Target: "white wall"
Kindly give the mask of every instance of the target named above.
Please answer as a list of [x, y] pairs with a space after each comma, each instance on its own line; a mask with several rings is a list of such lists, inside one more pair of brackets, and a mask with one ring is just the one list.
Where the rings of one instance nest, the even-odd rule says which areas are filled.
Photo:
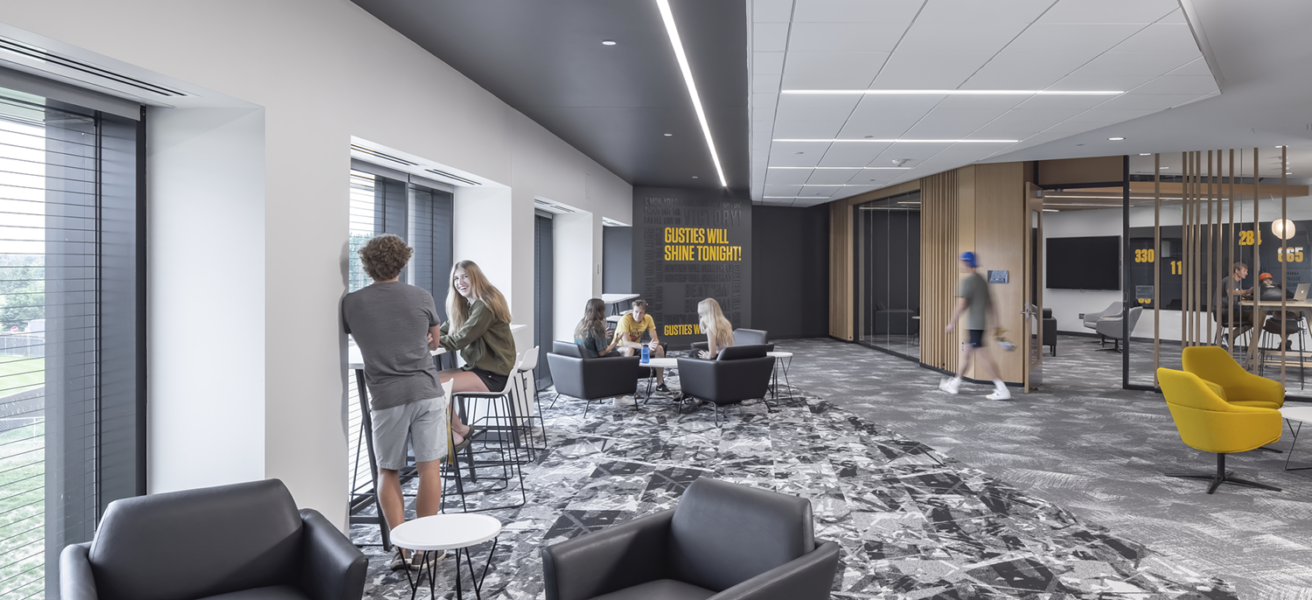
[[[148, 204], [148, 353], [148, 449], [169, 449], [148, 454], [149, 491], [153, 493], [262, 478], [265, 471], [264, 361], [265, 289], [265, 115], [262, 109], [213, 109], [151, 110], [148, 115], [147, 187], [152, 197], [176, 199]], [[249, 366], [239, 372], [215, 370], [214, 356], [222, 366], [237, 357]], [[215, 451], [221, 447], [223, 460], [215, 460]]]
[[[1093, 332], [1083, 327], [1079, 314], [1105, 310], [1110, 303], [1122, 301], [1122, 291], [1072, 290], [1044, 288], [1044, 307], [1052, 309], [1060, 332]], [[1105, 209], [1048, 213], [1044, 213], [1044, 238], [1123, 235], [1122, 209]], [[1162, 310], [1160, 340], [1181, 340], [1180, 311]], [[1308, 197], [1288, 198], [1286, 215], [1294, 221], [1312, 219], [1312, 198]], [[1267, 224], [1264, 229], [1269, 235], [1269, 223], [1281, 216], [1281, 203], [1279, 199], [1265, 199], [1258, 204], [1259, 221]], [[1150, 208], [1135, 208], [1130, 210], [1130, 228], [1152, 227], [1154, 223], [1154, 210]], [[1154, 312], [1145, 309], [1133, 333], [1133, 337], [1153, 337]], [[1236, 221], [1251, 223], [1253, 216], [1253, 202], [1241, 201], [1235, 204]], [[1160, 224], [1164, 226], [1179, 226], [1182, 222], [1180, 210], [1164, 208], [1161, 213]]]
[[[149, 191], [152, 208], [206, 200], [211, 220], [264, 228], [263, 272], [244, 270], [250, 279], [263, 279], [263, 285], [227, 290], [208, 278], [180, 278], [175, 293], [148, 308], [152, 324], [191, 307], [176, 306], [183, 298], [216, 294], [245, 296], [262, 304], [264, 326], [245, 335], [246, 353], [207, 343], [205, 326], [226, 321], [232, 310], [216, 305], [212, 314], [195, 314], [191, 328], [156, 327], [152, 332], [151, 372], [172, 364], [159, 351], [187, 347], [186, 359], [204, 365], [208, 376], [201, 379], [164, 378], [150, 389], [151, 414], [168, 415], [185, 425], [149, 448], [151, 465], [165, 466], [167, 453], [187, 452], [195, 476], [158, 482], [182, 486], [224, 483], [235, 477], [278, 477], [287, 483], [300, 506], [319, 509], [339, 526], [345, 526], [347, 477], [344, 344], [337, 311], [344, 291], [348, 208], [349, 141], [352, 135], [478, 175], [511, 187], [509, 207], [460, 203], [478, 214], [487, 208], [484, 244], [509, 247], [509, 261], [488, 250], [489, 273], [504, 288], [517, 322], [532, 326], [532, 196], [541, 195], [573, 203], [567, 189], [594, 214], [630, 223], [631, 187], [347, 0], [201, 0], [183, 3], [164, 0], [46, 0], [5, 3], [0, 25], [25, 32], [27, 39], [72, 47], [233, 97], [264, 108], [264, 200], [262, 224], [239, 192], [220, 189], [206, 199], [196, 190], [213, 183], [206, 173], [178, 173], [173, 185]], [[217, 426], [207, 418], [227, 410], [248, 421], [237, 438], [204, 433]], [[172, 237], [160, 240], [148, 250], [152, 267], [178, 247], [199, 254], [196, 244]], [[225, 377], [240, 378], [241, 398], [194, 391]], [[262, 453], [263, 469], [229, 468], [237, 439], [256, 445], [235, 462], [246, 463]], [[212, 246], [202, 257], [214, 264], [232, 259], [230, 246]], [[243, 438], [263, 420], [263, 439]], [[475, 244], [463, 237], [458, 246], [476, 255]], [[466, 212], [457, 221], [472, 228], [474, 221]], [[599, 253], [600, 228], [592, 246]]]
[[588, 299], [599, 296], [599, 287], [594, 294], [592, 273], [595, 269], [594, 257], [599, 256], [589, 243], [593, 238], [593, 228], [600, 229], [600, 220], [590, 213], [578, 212], [569, 214], [557, 214], [553, 216], [554, 283], [553, 288], [554, 340], [573, 340], [573, 330], [582, 317], [584, 305]]

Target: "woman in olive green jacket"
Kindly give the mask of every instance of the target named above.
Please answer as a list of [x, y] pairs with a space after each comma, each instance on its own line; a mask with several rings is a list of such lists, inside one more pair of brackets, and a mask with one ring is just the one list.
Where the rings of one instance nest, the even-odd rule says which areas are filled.
[[[452, 392], [498, 392], [505, 388], [517, 356], [509, 325], [511, 318], [505, 298], [488, 280], [473, 260], [456, 262], [452, 269], [446, 307], [449, 320], [441, 326], [440, 345], [450, 351], [459, 353], [465, 364], [462, 368], [445, 370], [439, 373], [442, 382], [453, 381]], [[469, 427], [453, 419], [453, 430], [462, 435], [468, 435]]]

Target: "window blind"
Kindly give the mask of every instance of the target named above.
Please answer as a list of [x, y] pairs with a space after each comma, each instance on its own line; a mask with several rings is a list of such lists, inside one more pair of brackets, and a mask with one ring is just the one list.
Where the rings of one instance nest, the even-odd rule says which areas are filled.
[[30, 94], [0, 88], [0, 528], [0, 598], [58, 598], [58, 556], [66, 544], [89, 541], [107, 503], [145, 492], [144, 199], [143, 123], [78, 107]]

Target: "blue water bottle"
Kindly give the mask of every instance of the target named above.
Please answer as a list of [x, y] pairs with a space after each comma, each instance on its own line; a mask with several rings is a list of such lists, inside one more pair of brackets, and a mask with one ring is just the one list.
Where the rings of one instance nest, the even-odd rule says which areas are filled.
[[649, 363], [650, 355], [650, 350], [649, 346], [643, 345], [641, 351], [642, 349], [642, 354], [641, 363], [645, 364]]

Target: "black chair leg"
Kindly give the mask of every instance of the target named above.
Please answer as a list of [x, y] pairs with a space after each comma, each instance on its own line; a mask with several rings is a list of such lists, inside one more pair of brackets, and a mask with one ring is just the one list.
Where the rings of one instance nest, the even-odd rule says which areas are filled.
[[1211, 482], [1207, 494], [1213, 494], [1222, 483], [1226, 483], [1274, 491], [1281, 491], [1280, 488], [1240, 478], [1232, 477], [1232, 473], [1225, 470], [1225, 454], [1217, 453], [1217, 469], [1215, 473], [1165, 473], [1169, 477], [1207, 480]]

